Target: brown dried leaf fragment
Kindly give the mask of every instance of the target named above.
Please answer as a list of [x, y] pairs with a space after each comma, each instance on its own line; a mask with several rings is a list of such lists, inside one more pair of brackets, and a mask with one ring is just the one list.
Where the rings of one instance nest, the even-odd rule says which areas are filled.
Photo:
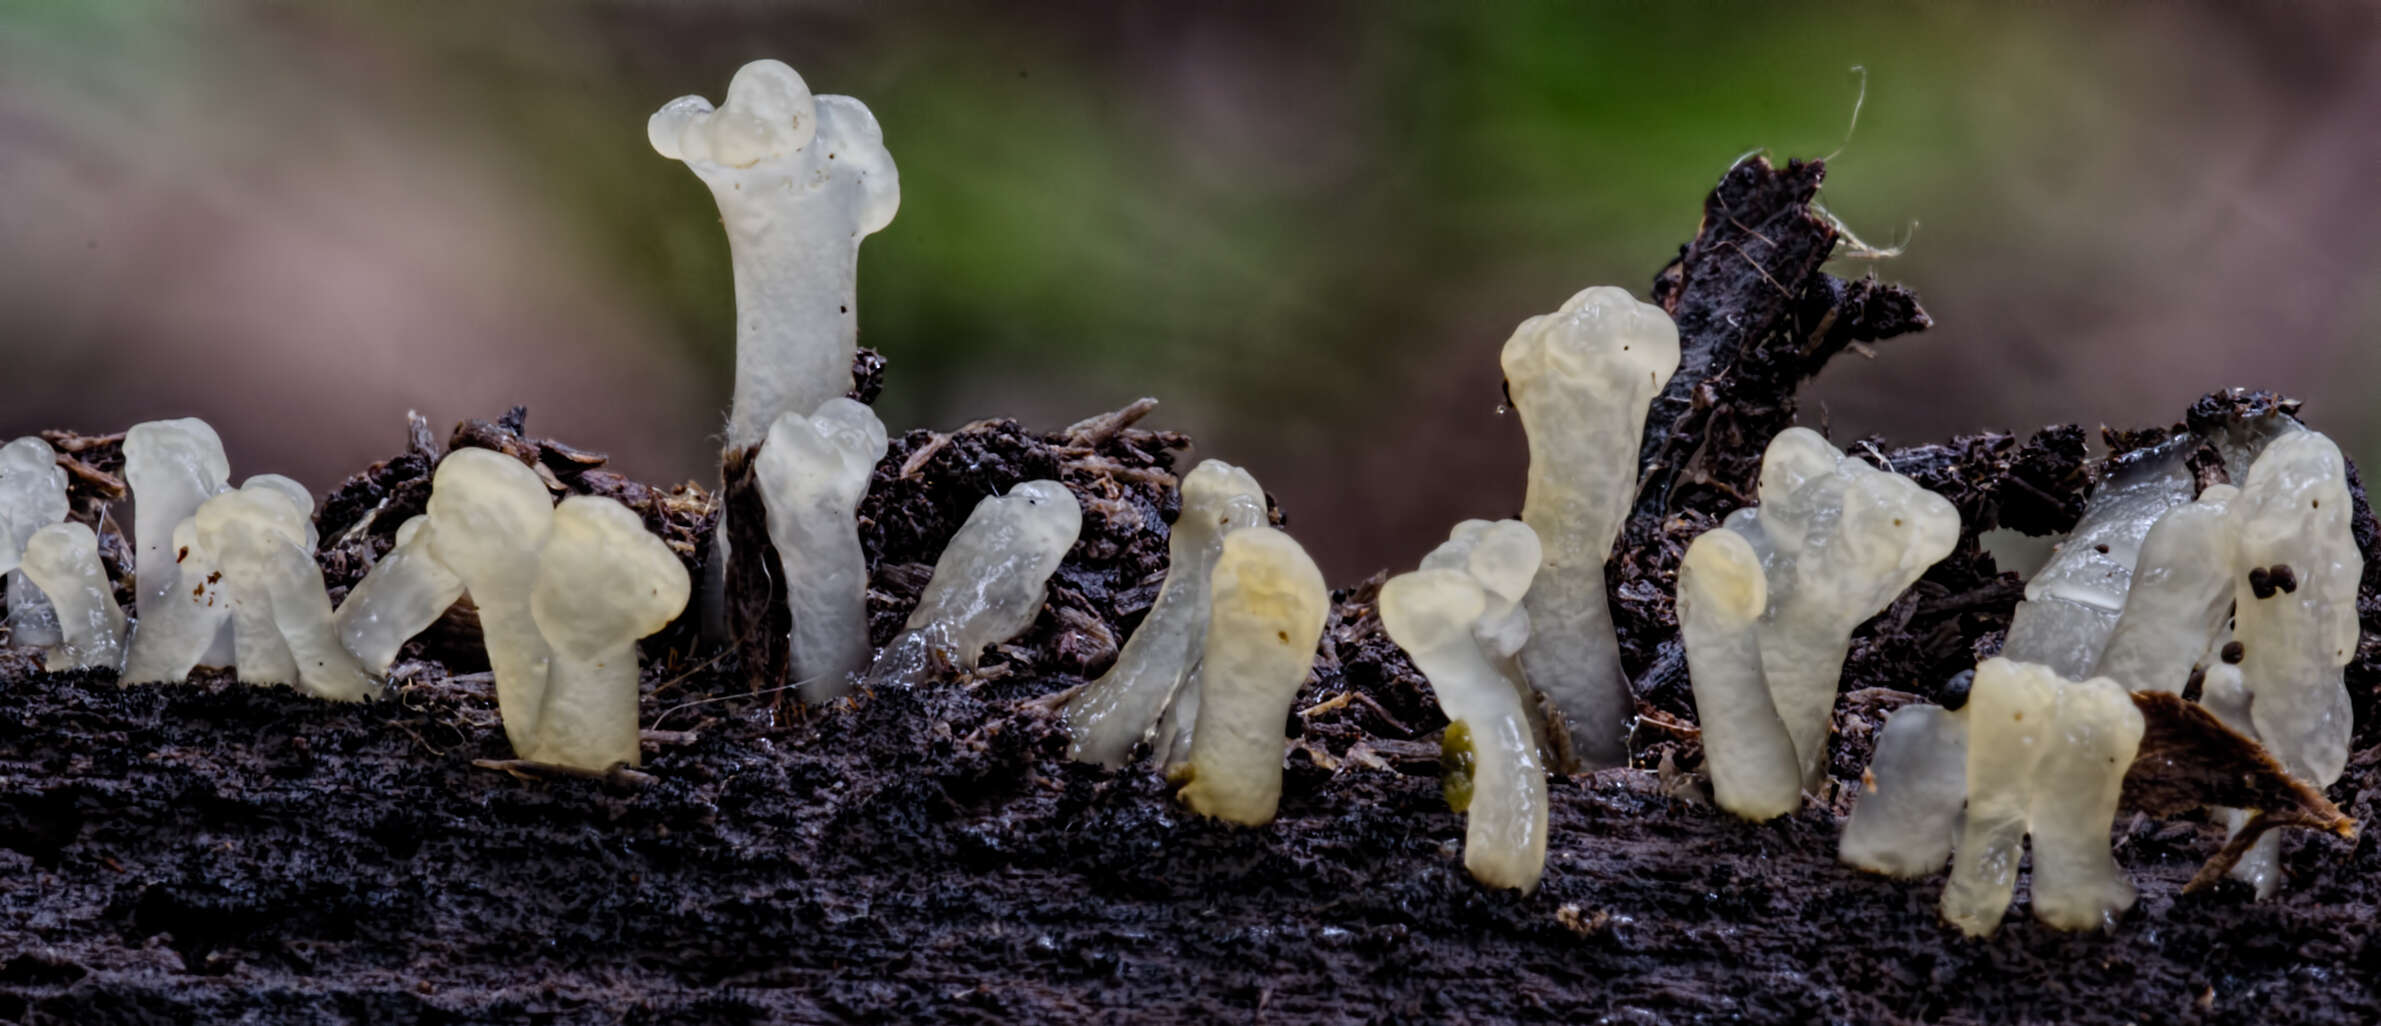
[[2121, 807], [2164, 818], [2208, 806], [2263, 810], [2261, 814], [2211, 858], [2186, 887], [2185, 892], [2201, 890], [2219, 880], [2266, 830], [2301, 826], [2353, 839], [2358, 825], [2318, 791], [2287, 773], [2260, 745], [2224, 725], [2209, 711], [2170, 692], [2136, 692], [2131, 696], [2147, 722], [2138, 753], [2124, 781]]

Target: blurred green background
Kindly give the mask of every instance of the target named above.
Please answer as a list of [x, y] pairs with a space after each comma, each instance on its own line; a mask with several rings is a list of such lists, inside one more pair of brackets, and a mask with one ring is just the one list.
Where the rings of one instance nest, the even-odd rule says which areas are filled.
[[613, 453], [623, 470], [653, 480], [709, 480], [730, 383], [733, 295], [713, 201], [690, 173], [646, 147], [646, 114], [684, 92], [718, 97], [741, 62], [770, 55], [874, 109], [903, 178], [900, 216], [862, 248], [861, 338], [893, 360], [882, 411], [895, 430], [1007, 415], [1050, 428], [1150, 393], [1165, 403], [1153, 420], [1258, 473], [1335, 580], [1412, 562], [1458, 518], [1515, 512], [1523, 467], [1518, 426], [1497, 411], [1496, 351], [1513, 325], [1589, 284], [1645, 285], [1695, 226], [1702, 194], [1740, 154], [1836, 155], [1822, 201], [1858, 234], [1907, 251], [1876, 270], [1919, 289], [1940, 327], [1845, 360], [1812, 387], [1806, 418], [1842, 441], [1871, 431], [1912, 442], [1977, 428], [2172, 421], [2198, 393], [2236, 383], [2290, 391], [2357, 456], [2381, 452], [2371, 340], [2381, 325], [2381, 33], [2363, 5], [1395, 4], [804, 3], [192, 4], [0, 0], [0, 431], [116, 429], [136, 420], [196, 413], [222, 429], [238, 474], [286, 471], [319, 490], [399, 447], [409, 407], [442, 424], [527, 403], [533, 430]]

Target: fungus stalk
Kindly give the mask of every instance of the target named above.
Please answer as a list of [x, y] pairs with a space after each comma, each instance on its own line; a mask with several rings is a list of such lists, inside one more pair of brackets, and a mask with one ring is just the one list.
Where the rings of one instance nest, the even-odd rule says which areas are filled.
[[1384, 628], [1429, 681], [1450, 721], [1444, 748], [1471, 761], [1469, 786], [1460, 792], [1450, 784], [1450, 803], [1468, 816], [1464, 862], [1475, 878], [1492, 887], [1533, 890], [1544, 869], [1548, 824], [1546, 772], [1524, 703], [1527, 693], [1514, 657], [1529, 638], [1529, 620], [1519, 605], [1542, 559], [1535, 532], [1519, 521], [1486, 522], [1466, 521], [1416, 571], [1391, 578], [1380, 590], [1379, 607]]
[[334, 622], [341, 642], [358, 660], [363, 670], [376, 676], [385, 675], [405, 643], [433, 623], [464, 594], [464, 581], [433, 556], [429, 515], [409, 517], [396, 531], [395, 544], [350, 591], [338, 607]]
[[1634, 716], [1634, 700], [1623, 672], [1606, 589], [1605, 565], [1635, 493], [1638, 447], [1649, 405], [1678, 367], [1680, 355], [1676, 326], [1659, 307], [1637, 302], [1623, 289], [1595, 286], [1570, 297], [1556, 313], [1529, 318], [1508, 339], [1500, 356], [1508, 394], [1527, 431], [1530, 464], [1522, 518], [1543, 541], [1545, 560], [1525, 601], [1534, 634], [1519, 656], [1528, 681], [1558, 708], [1570, 733], [1570, 749], [1581, 762], [1597, 768], [1624, 763], [1628, 725]]
[[1070, 491], [1058, 481], [1040, 480], [1017, 484], [1007, 495], [983, 498], [947, 545], [903, 630], [877, 657], [867, 674], [870, 686], [916, 686], [945, 668], [973, 670], [986, 646], [1011, 639], [1030, 626], [1046, 600], [1047, 582], [1080, 534], [1081, 507]]
[[1801, 805], [1802, 776], [1793, 741], [1779, 716], [1762, 669], [1757, 623], [1769, 601], [1759, 557], [1742, 536], [1723, 527], [1698, 536], [1687, 548], [1678, 573], [1676, 608], [1690, 669], [1690, 682], [1702, 732], [1702, 748], [1716, 803], [1734, 814], [1758, 821], [1790, 813]]
[[[1947, 500], [1904, 477], [1846, 456], [1808, 428], [1790, 428], [1775, 437], [1765, 451], [1758, 487], [1759, 505], [1731, 513], [1719, 529], [1737, 534], [1762, 565], [1767, 605], [1757, 627], [1760, 666], [1768, 697], [1797, 754], [1799, 786], [1812, 787], [1823, 775], [1831, 717], [1852, 630], [1887, 606], [1954, 547], [1959, 533], [1958, 513]], [[1698, 707], [1700, 719], [1729, 719], [1749, 744], [1766, 747], [1757, 702], [1721, 675], [1713, 708]], [[1691, 666], [1700, 647], [1706, 664], [1743, 669], [1742, 637], [1726, 630], [1730, 618], [1724, 615], [1705, 621], [1687, 641]], [[1714, 542], [1704, 568], [1742, 574], [1743, 553], [1728, 542]], [[1733, 811], [1748, 815], [1786, 805], [1782, 783], [1776, 792]], [[1739, 777], [1763, 771], [1763, 757], [1749, 751], [1750, 765]], [[1721, 753], [1722, 764], [1734, 761], [1739, 753]]]
[[2094, 671], [2133, 690], [2182, 691], [2193, 667], [2211, 651], [2214, 639], [2223, 632], [2233, 606], [2234, 545], [2227, 507], [2238, 490], [2227, 485], [2210, 485], [2196, 501], [2173, 506], [2158, 518], [2142, 540], [2122, 607]]
[[529, 605], [552, 654], [532, 745], [515, 749], [525, 759], [592, 772], [639, 763], [637, 640], [665, 628], [685, 607], [692, 585], [683, 564], [662, 540], [649, 532], [636, 514], [614, 499], [573, 495], [552, 511], [550, 532], [540, 551]]
[[431, 556], [460, 578], [477, 609], [484, 644], [493, 673], [500, 714], [514, 751], [526, 754], [537, 749], [537, 720], [544, 706], [551, 650], [532, 613], [531, 600], [541, 551], [552, 528], [553, 504], [538, 474], [513, 457], [485, 449], [463, 448], [450, 452], [435, 469], [428, 506]]
[[2110, 474], [2094, 488], [2075, 527], [2044, 566], [2026, 581], [2025, 600], [2017, 605], [2002, 653], [2010, 659], [2039, 663], [2072, 680], [2089, 675], [2097, 665], [2124, 608], [2144, 541], [2154, 524], [2172, 508], [2192, 500], [2194, 479], [2185, 459], [2199, 443], [2195, 436], [2179, 435], [2162, 443], [2124, 455]]
[[887, 226], [899, 206], [898, 176], [875, 119], [864, 105], [848, 96], [813, 95], [800, 75], [782, 62], [760, 59], [737, 71], [719, 108], [699, 96], [684, 96], [665, 105], [648, 119], [648, 141], [662, 156], [683, 161], [711, 189], [730, 241], [737, 309], [736, 375], [728, 441], [735, 450], [758, 445], [780, 416], [805, 416], [849, 389], [856, 341], [856, 254], [862, 238]]
[[782, 566], [791, 620], [789, 659], [792, 680], [801, 683], [803, 697], [816, 704], [849, 693], [849, 676], [866, 668], [869, 656], [866, 601], [867, 573], [855, 513], [889, 441], [883, 424], [867, 406], [839, 395], [820, 405], [813, 416], [783, 413], [771, 428], [755, 467], [768, 511], [768, 531]]
[[2336, 782], [2345, 768], [2352, 722], [2342, 671], [2355, 651], [2359, 633], [2355, 604], [2363, 563], [2350, 529], [2351, 503], [2344, 460], [2335, 444], [2318, 432], [2300, 430], [2273, 440], [2256, 459], [2229, 510], [2236, 546], [2235, 637], [2244, 647], [2240, 667], [2257, 739], [2293, 774], [2321, 788]]
[[123, 638], [126, 622], [99, 557], [97, 538], [89, 527], [72, 521], [48, 525], [35, 532], [25, 547], [22, 568], [28, 579], [47, 596], [55, 611], [62, 640], [45, 657], [45, 668], [53, 672], [68, 669], [118, 669], [123, 663]]
[[1114, 767], [1122, 765], [1137, 743], [1147, 738], [1165, 709], [1182, 695], [1194, 673], [1207, 628], [1210, 603], [1209, 579], [1225, 538], [1233, 531], [1261, 524], [1267, 519], [1264, 491], [1246, 470], [1215, 460], [1204, 460], [1181, 479], [1180, 509], [1168, 539], [1170, 566], [1145, 619], [1121, 649], [1113, 666], [1066, 705], [1065, 717], [1073, 738], [1070, 753], [1075, 759]]
[[195, 534], [184, 528], [205, 501], [229, 489], [229, 463], [216, 432], [199, 418], [138, 423], [126, 432], [124, 477], [134, 497], [137, 589], [134, 596], [137, 620], [122, 677], [126, 683], [179, 682], [202, 662], [221, 665], [234, 657], [228, 633], [229, 606], [210, 601], [207, 577], [212, 571], [189, 563]]
[[1212, 599], [1200, 667], [1201, 696], [1186, 765], [1172, 778], [1183, 784], [1178, 797], [1201, 815], [1250, 827], [1272, 821], [1280, 798], [1285, 724], [1290, 706], [1311, 668], [1329, 607], [1329, 596], [1319, 569], [1290, 535], [1270, 527], [1255, 525], [1226, 535], [1211, 578]]

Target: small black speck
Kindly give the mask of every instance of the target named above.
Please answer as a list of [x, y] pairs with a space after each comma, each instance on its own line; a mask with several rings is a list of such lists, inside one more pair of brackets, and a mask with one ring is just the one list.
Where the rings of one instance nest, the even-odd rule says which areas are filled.
[[2267, 569], [2263, 567], [2251, 568], [2248, 574], [2248, 582], [2255, 598], [2261, 599], [2270, 598], [2276, 592]]
[[2195, 665], [2192, 669], [2183, 688], [2181, 697], [2186, 701], [2195, 702], [2200, 701], [2201, 695], [2204, 689], [2205, 673], [2204, 669]]
[[2269, 569], [2269, 580], [2274, 587], [2284, 593], [2294, 593], [2297, 583], [2294, 570], [2286, 564], [2276, 564]]
[[2220, 657], [2227, 665], [2238, 665], [2245, 656], [2245, 645], [2241, 642], [2236, 640], [2227, 643], [2220, 651]]
[[839, 313], [848, 313], [848, 305], [839, 305]]
[[2108, 554], [2110, 551], [2110, 546], [2104, 543], [2095, 545], [2095, 551], [2100, 554]]

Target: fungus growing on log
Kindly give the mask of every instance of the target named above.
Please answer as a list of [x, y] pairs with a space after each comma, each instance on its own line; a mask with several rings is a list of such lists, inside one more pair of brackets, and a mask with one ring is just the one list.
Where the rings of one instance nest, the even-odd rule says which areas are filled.
[[847, 96], [813, 95], [799, 74], [778, 60], [758, 60], [738, 69], [719, 108], [699, 96], [683, 96], [661, 107], [648, 121], [648, 140], [660, 155], [682, 161], [711, 188], [730, 242], [737, 307], [736, 373], [727, 444], [736, 450], [758, 445], [780, 416], [808, 414], [849, 388], [856, 340], [856, 254], [862, 238], [887, 226], [899, 205], [899, 178], [876, 121], [864, 104]]
[[263, 474], [204, 502], [192, 518], [197, 565], [210, 567], [207, 596], [230, 609], [235, 640], [233, 661], [243, 682], [288, 684], [320, 697], [360, 702], [376, 691], [372, 678], [340, 643], [331, 606], [315, 556], [311, 496], [289, 479]]
[[2143, 538], [2120, 613], [2099, 656], [2096, 674], [2113, 678], [2130, 690], [2182, 691], [2194, 666], [2212, 662], [2213, 642], [2224, 630], [2233, 606], [2234, 542], [2227, 507], [2239, 490], [2229, 485], [2211, 485], [2194, 501], [2174, 506], [2159, 516]]
[[1885, 723], [1839, 843], [1839, 855], [1843, 862], [1865, 870], [1904, 879], [1940, 872], [1949, 859], [1966, 797], [1968, 729], [1963, 705], [1956, 709], [1918, 702], [1894, 711]]
[[1114, 767], [1122, 765], [1137, 744], [1150, 736], [1168, 707], [1183, 699], [1195, 710], [1198, 698], [1184, 696], [1185, 689], [1196, 687], [1195, 674], [1210, 614], [1210, 577], [1225, 538], [1233, 531], [1265, 523], [1267, 506], [1263, 489], [1246, 470], [1215, 460], [1204, 460], [1180, 480], [1181, 507], [1168, 539], [1169, 566], [1158, 593], [1139, 627], [1122, 647], [1110, 669], [1067, 703], [1064, 715], [1073, 738], [1069, 752], [1075, 759]]
[[1526, 602], [1534, 634], [1519, 656], [1527, 680], [1561, 712], [1575, 757], [1590, 767], [1616, 766], [1627, 760], [1625, 737], [1635, 712], [1610, 611], [1605, 566], [1636, 491], [1639, 442], [1649, 404], [1679, 366], [1677, 327], [1659, 307], [1639, 302], [1621, 288], [1591, 287], [1572, 296], [1556, 312], [1526, 319], [1504, 345], [1500, 358], [1508, 395], [1527, 433], [1530, 461], [1522, 519], [1538, 533], [1545, 557]]
[[2344, 460], [2335, 444], [2319, 432], [2300, 430], [2273, 440], [2256, 458], [2229, 510], [2236, 543], [2235, 637], [2245, 648], [2239, 665], [2257, 738], [2292, 773], [2322, 788], [2337, 780], [2346, 764], [2352, 714], [2341, 673], [2356, 649], [2359, 631], [2355, 602], [2363, 561], [2349, 528], [2351, 508]]
[[1548, 831], [1546, 772], [1525, 704], [1528, 692], [1515, 657], [1529, 638], [1530, 622], [1519, 604], [1543, 558], [1535, 532], [1519, 521], [1472, 521], [1459, 524], [1447, 542], [1438, 547], [1417, 571], [1393, 576], [1380, 588], [1379, 607], [1383, 627], [1429, 681], [1449, 721], [1444, 747], [1472, 760], [1468, 789], [1449, 798], [1467, 817], [1465, 864], [1475, 878], [1492, 887], [1532, 890], [1543, 873]]
[[791, 627], [788, 651], [791, 679], [801, 685], [803, 697], [815, 704], [850, 692], [849, 677], [865, 669], [869, 658], [866, 600], [867, 568], [855, 516], [876, 464], [887, 450], [888, 438], [883, 424], [866, 405], [841, 396], [823, 402], [811, 417], [789, 412], [778, 417], [757, 457], [755, 471], [764, 490], [769, 536], [783, 570]]
[[66, 519], [69, 510], [66, 472], [58, 466], [55, 450], [41, 438], [27, 436], [0, 446], [0, 572], [5, 574], [10, 639], [13, 644], [46, 647], [58, 645], [62, 640], [51, 604], [19, 565], [33, 534]]
[[25, 546], [21, 568], [29, 581], [47, 597], [54, 611], [62, 638], [46, 654], [44, 668], [53, 671], [72, 669], [117, 669], [123, 664], [123, 636], [127, 624], [99, 558], [97, 536], [84, 524], [69, 521], [49, 525], [35, 532]]
[[2075, 683], [2041, 665], [1994, 658], [1979, 664], [1966, 706], [1966, 808], [1951, 875], [1941, 899], [1944, 917], [1973, 937], [1994, 932], [2011, 901], [2023, 842], [2032, 832], [2035, 870], [2033, 904], [2036, 916], [2053, 927], [2072, 930], [2106, 926], [2134, 901], [2134, 890], [2109, 853], [2110, 829], [2126, 775], [2143, 734], [2144, 718], [2122, 687], [2106, 677]]
[[946, 547], [903, 630], [877, 656], [866, 677], [870, 686], [915, 686], [946, 669], [973, 670], [986, 646], [1010, 639], [1029, 627], [1045, 602], [1047, 582], [1079, 535], [1082, 509], [1070, 490], [1057, 481], [1039, 480], [1017, 484], [1007, 495], [983, 498]]
[[334, 620], [341, 642], [367, 672], [377, 675], [386, 674], [404, 644], [434, 622], [464, 594], [464, 581], [432, 554], [431, 518], [425, 514], [408, 518], [395, 532], [395, 544], [348, 593], [338, 608]]
[[634, 513], [614, 499], [572, 495], [552, 510], [550, 532], [539, 554], [530, 603], [535, 622], [551, 649], [549, 672], [531, 746], [515, 749], [523, 759], [593, 772], [640, 763], [637, 713], [639, 665], [636, 640], [661, 630], [684, 609], [691, 589], [689, 574], [676, 555]]
[[2141, 548], [2150, 530], [2170, 509], [2192, 500], [2195, 485], [2186, 459], [2199, 443], [2195, 437], [2181, 434], [2117, 458], [2114, 469], [2093, 489], [2081, 518], [2050, 559], [2026, 581], [2025, 599], [2016, 606], [2001, 654], [2015, 660], [2038, 663], [2071, 680], [2092, 674], [2124, 609]]
[[1717, 804], [1732, 813], [1758, 821], [1792, 812], [1801, 805], [1803, 777], [1793, 741], [1780, 717], [1763, 671], [1757, 626], [1769, 600], [1759, 556], [1742, 535], [1724, 528], [1703, 533], [1688, 546], [1678, 571], [1677, 614], [1689, 664], [1690, 684], [1698, 713], [1706, 765]]
[[209, 569], [187, 563], [196, 536], [184, 528], [205, 501], [229, 489], [229, 463], [217, 433], [201, 419], [183, 419], [138, 423], [127, 431], [123, 445], [125, 478], [135, 501], [134, 526], [137, 546], [135, 607], [137, 619], [121, 680], [127, 683], [180, 682], [201, 662], [220, 665], [233, 659], [226, 605], [209, 601]]
[[1293, 538], [1278, 529], [1256, 525], [1226, 535], [1211, 577], [1212, 599], [1199, 670], [1201, 693], [1186, 763], [1171, 774], [1183, 802], [1202, 815], [1250, 827], [1273, 820], [1281, 792], [1284, 726], [1292, 702], [1311, 669], [1331, 601], [1319, 569]]
[[553, 504], [546, 487], [534, 471], [514, 457], [488, 449], [462, 448], [450, 452], [436, 467], [428, 507], [431, 555], [460, 578], [477, 609], [484, 645], [494, 677], [499, 710], [509, 740], [518, 754], [534, 751], [538, 716], [544, 705], [551, 651], [530, 609], [540, 553], [552, 528]]
[[[1960, 531], [1959, 514], [1947, 500], [1904, 477], [1847, 457], [1810, 429], [1790, 428], [1773, 438], [1764, 453], [1758, 488], [1759, 505], [1734, 511], [1718, 529], [1739, 535], [1745, 547], [1717, 540], [1704, 550], [1715, 577], [1741, 576], [1746, 551], [1760, 557], [1767, 609], [1750, 628], [1756, 636], [1765, 696], [1727, 675], [1743, 673], [1744, 623], [1716, 606], [1741, 606], [1747, 585], [1708, 581], [1697, 586], [1738, 594], [1709, 608], [1686, 645], [1722, 674], [1712, 682], [1719, 705], [1706, 709], [1698, 686], [1698, 719], [1744, 727], [1750, 762], [1727, 770], [1740, 780], [1767, 770], [1775, 743], [1764, 740], [1759, 702], [1766, 697], [1793, 744], [1801, 786], [1816, 783], [1824, 771], [1831, 715], [1852, 630], [1884, 608], [1952, 549]], [[1742, 816], [1790, 810], [1779, 783], [1777, 792], [1732, 808]], [[1706, 751], [1726, 765], [1741, 753]]]

